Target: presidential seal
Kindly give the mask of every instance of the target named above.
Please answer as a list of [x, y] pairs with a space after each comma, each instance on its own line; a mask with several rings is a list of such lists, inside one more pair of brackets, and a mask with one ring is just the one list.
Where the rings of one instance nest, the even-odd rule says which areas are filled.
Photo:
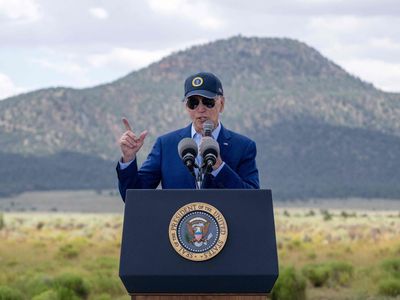
[[186, 259], [196, 261], [202, 261], [210, 259], [217, 255], [223, 248], [226, 242], [228, 233], [228, 229], [226, 221], [221, 212], [213, 206], [206, 203], [196, 202], [185, 205], [180, 208], [174, 215], [171, 220], [169, 227], [169, 238], [172, 246], [178, 254]]

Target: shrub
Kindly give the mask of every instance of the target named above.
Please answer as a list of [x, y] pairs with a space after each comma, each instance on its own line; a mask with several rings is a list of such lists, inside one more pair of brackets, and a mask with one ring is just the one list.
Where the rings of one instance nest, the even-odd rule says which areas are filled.
[[113, 298], [108, 294], [103, 293], [96, 297], [96, 300], [112, 300]]
[[73, 300], [86, 299], [86, 297], [77, 297], [76, 293], [72, 290], [68, 288], [64, 287], [57, 287], [55, 288], [57, 295], [57, 300]]
[[48, 276], [43, 274], [38, 274], [32, 277], [24, 277], [20, 279], [23, 280], [23, 288], [29, 295], [34, 296], [40, 294], [45, 291], [50, 289], [52, 286], [53, 281], [51, 280], [53, 279]]
[[382, 262], [382, 268], [387, 272], [393, 276], [397, 278], [400, 278], [400, 258], [393, 258], [391, 259], [387, 259]]
[[99, 271], [95, 273], [94, 273], [89, 280], [94, 292], [98, 293], [102, 293], [106, 292], [111, 294], [114, 295], [124, 292], [124, 289], [122, 285], [121, 281], [118, 277], [117, 274], [113, 274], [112, 272], [106, 271]]
[[315, 252], [311, 252], [307, 254], [307, 258], [311, 260], [315, 260], [317, 258], [317, 254]]
[[343, 286], [349, 285], [351, 279], [353, 275], [353, 267], [350, 263], [337, 261], [335, 262], [331, 262], [330, 264], [332, 280], [333, 282]]
[[394, 254], [396, 255], [400, 255], [400, 244], [396, 246], [394, 250]]
[[0, 212], [0, 230], [2, 230], [5, 226], [4, 217], [2, 212]]
[[69, 259], [75, 258], [79, 256], [79, 248], [72, 244], [67, 244], [65, 245], [64, 245], [59, 248], [58, 255], [64, 258]]
[[0, 286], [0, 300], [23, 300], [24, 298], [22, 294], [18, 291], [7, 286]]
[[315, 210], [309, 210], [309, 212], [307, 212], [305, 216], [310, 217], [311, 217], [316, 215], [314, 211]]
[[331, 285], [333, 286], [337, 284], [344, 286], [349, 284], [353, 274], [353, 266], [346, 262], [334, 261], [334, 262], [315, 264], [306, 265], [303, 269], [303, 273], [311, 283], [315, 287], [321, 287], [327, 285]]
[[302, 246], [302, 242], [300, 240], [296, 239], [292, 240], [289, 244], [288, 242], [287, 247], [289, 250], [297, 249], [300, 249]]
[[117, 259], [113, 257], [108, 257], [104, 256], [96, 259], [95, 261], [97, 268], [101, 269], [105, 269], [118, 270], [118, 266], [119, 264], [118, 259]]
[[306, 299], [306, 281], [293, 267], [289, 267], [282, 270], [274, 287], [271, 294], [273, 300], [301, 300]]
[[378, 290], [380, 295], [395, 297], [400, 295], [400, 281], [399, 279], [391, 278], [380, 280]]
[[327, 210], [321, 210], [321, 215], [322, 213], [323, 219], [324, 221], [328, 221], [332, 219], [333, 217], [333, 215]]
[[55, 290], [51, 289], [52, 290], [46, 290], [32, 298], [32, 300], [58, 300], [57, 296], [57, 292]]
[[351, 213], [345, 212], [347, 211], [342, 211], [341, 214], [342, 217], [345, 218], [353, 217], [357, 217], [357, 214], [355, 212]]
[[59, 287], [45, 291], [42, 293], [32, 298], [32, 300], [78, 300], [81, 298], [78, 298], [76, 294], [71, 290], [67, 288], [63, 287]]
[[65, 273], [55, 278], [54, 282], [54, 286], [55, 286], [59, 293], [68, 293], [68, 291], [63, 291], [63, 288], [68, 289], [72, 291], [78, 296], [84, 299], [88, 298], [90, 291], [89, 287], [87, 283], [83, 278], [78, 275], [70, 273]]
[[313, 264], [309, 265], [306, 265], [303, 269], [303, 273], [305, 276], [311, 283], [314, 287], [321, 287], [327, 284], [328, 280], [329, 280], [330, 276], [331, 269], [325, 264]]

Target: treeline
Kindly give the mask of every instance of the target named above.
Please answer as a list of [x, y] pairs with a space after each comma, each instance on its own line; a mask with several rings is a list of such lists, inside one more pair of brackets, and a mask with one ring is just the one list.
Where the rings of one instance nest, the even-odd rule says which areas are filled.
[[327, 198], [361, 197], [366, 198], [400, 198], [400, 162], [399, 158], [400, 148], [400, 138], [394, 136], [368, 130], [335, 126], [309, 121], [307, 122], [287, 122], [273, 126], [270, 130], [258, 133], [255, 137], [258, 143], [258, 167], [260, 171], [261, 182], [264, 187], [272, 188], [275, 199]]
[[95, 189], [99, 190], [103, 189], [116, 188], [115, 162], [104, 160], [98, 157], [70, 152], [61, 152], [53, 155], [37, 157], [38, 156], [24, 156], [16, 154], [10, 154], [0, 153], [0, 197], [9, 196], [28, 191], [90, 189]]

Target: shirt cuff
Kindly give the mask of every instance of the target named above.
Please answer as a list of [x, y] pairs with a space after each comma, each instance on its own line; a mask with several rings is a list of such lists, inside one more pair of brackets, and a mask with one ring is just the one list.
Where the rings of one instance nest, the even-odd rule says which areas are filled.
[[123, 170], [127, 168], [135, 159], [131, 160], [131, 161], [124, 163], [125, 162], [121, 162], [121, 159], [119, 162], [120, 170]]
[[217, 176], [225, 164], [225, 162], [222, 162], [222, 163], [219, 167], [218, 169], [212, 171], [211, 174], [212, 175], [215, 177]]

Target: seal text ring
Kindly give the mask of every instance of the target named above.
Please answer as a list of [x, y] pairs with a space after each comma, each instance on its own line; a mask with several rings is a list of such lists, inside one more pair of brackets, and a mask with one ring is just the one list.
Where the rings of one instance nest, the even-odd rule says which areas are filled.
[[179, 209], [172, 218], [169, 227], [169, 238], [172, 246], [178, 254], [186, 259], [194, 261], [204, 261], [215, 257], [223, 248], [226, 242], [228, 234], [228, 229], [226, 221], [224, 217], [220, 211], [210, 204], [199, 202], [196, 202], [187, 204]]

